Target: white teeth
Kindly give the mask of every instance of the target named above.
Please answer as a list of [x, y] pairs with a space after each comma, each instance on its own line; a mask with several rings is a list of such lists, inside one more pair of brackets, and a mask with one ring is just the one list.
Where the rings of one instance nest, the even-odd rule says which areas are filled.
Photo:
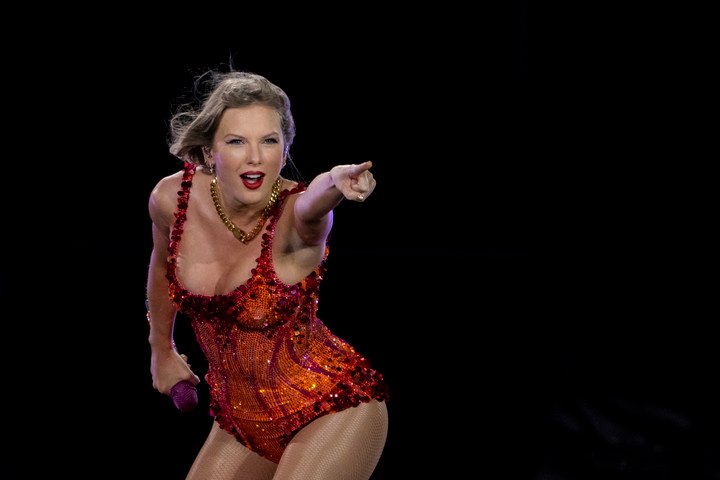
[[251, 175], [242, 175], [243, 178], [246, 178], [252, 180], [257, 180], [261, 178], [263, 176], [259, 174], [253, 174]]

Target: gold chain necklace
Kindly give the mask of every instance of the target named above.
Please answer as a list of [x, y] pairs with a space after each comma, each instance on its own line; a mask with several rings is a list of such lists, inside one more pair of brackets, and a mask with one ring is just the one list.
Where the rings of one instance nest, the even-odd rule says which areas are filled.
[[211, 195], [214, 205], [219, 216], [228, 229], [232, 232], [235, 237], [243, 243], [246, 244], [256, 237], [263, 226], [270, 212], [278, 197], [281, 187], [282, 182], [279, 176], [273, 185], [270, 198], [263, 210], [260, 218], [252, 231], [246, 233], [235, 225], [228, 217], [225, 213], [222, 207], [219, 199], [217, 183], [217, 177], [214, 177], [210, 185]]

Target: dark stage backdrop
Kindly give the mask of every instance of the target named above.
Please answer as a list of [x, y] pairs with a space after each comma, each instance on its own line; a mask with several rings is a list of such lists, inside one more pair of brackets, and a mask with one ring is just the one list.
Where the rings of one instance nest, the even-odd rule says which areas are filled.
[[[706, 252], [686, 230], [665, 222], [668, 214], [686, 216], [674, 205], [658, 209], [655, 195], [626, 203], [610, 184], [591, 189], [592, 202], [583, 202], [598, 176], [626, 178], [624, 168], [606, 169], [608, 158], [630, 166], [645, 149], [609, 148], [614, 136], [633, 137], [642, 122], [625, 110], [646, 87], [625, 91], [626, 69], [601, 64], [571, 37], [561, 37], [562, 67], [535, 55], [541, 75], [530, 83], [527, 2], [503, 2], [503, 7], [476, 6], [472, 12], [436, 7], [395, 14], [365, 4], [340, 12], [253, 12], [243, 9], [175, 11], [156, 19], [141, 11], [117, 8], [75, 16], [65, 5], [42, 7], [48, 26], [36, 12], [26, 20], [15, 13], [3, 36], [5, 155], [2, 250], [3, 388], [0, 430], [7, 440], [0, 475], [10, 478], [15, 464], [25, 477], [65, 475], [74, 478], [184, 478], [210, 427], [206, 386], [200, 385], [200, 409], [183, 415], [151, 387], [144, 300], [151, 234], [146, 202], [154, 183], [182, 166], [167, 150], [167, 122], [178, 101], [186, 100], [195, 77], [210, 68], [227, 66], [259, 72], [284, 88], [291, 97], [298, 131], [291, 155], [306, 180], [335, 164], [373, 160], [378, 187], [367, 203], [339, 205], [320, 303], [320, 317], [337, 334], [368, 356], [389, 382], [390, 434], [373, 479], [422, 478], [439, 471], [438, 478], [604, 478], [719, 478], [718, 358], [713, 309], [699, 306], [714, 293], [687, 268], [707, 265]], [[176, 341], [202, 377], [205, 366], [186, 322], [179, 318]], [[653, 112], [665, 104], [653, 97]], [[534, 51], [549, 53], [544, 43]]]
[[[182, 166], [167, 150], [167, 122], [176, 103], [188, 97], [195, 76], [217, 66], [259, 72], [285, 89], [292, 101], [298, 133], [291, 154], [306, 180], [336, 164], [373, 160], [378, 187], [365, 205], [345, 203], [338, 206], [327, 273], [321, 292], [320, 316], [332, 331], [368, 356], [389, 382], [389, 439], [374, 478], [417, 478], [434, 469], [460, 468], [479, 455], [476, 441], [488, 445], [479, 453], [492, 463], [527, 450], [541, 404], [536, 373], [538, 280], [532, 265], [537, 248], [534, 211], [536, 200], [530, 172], [534, 163], [529, 87], [526, 4], [474, 23], [465, 18], [462, 27], [441, 35], [430, 22], [396, 35], [392, 23], [383, 20], [350, 30], [337, 23], [317, 37], [294, 32], [281, 42], [266, 43], [258, 33], [215, 38], [216, 23], [183, 28], [163, 24], [152, 41], [142, 18], [127, 22], [121, 31], [102, 22], [87, 25], [76, 37], [54, 34], [36, 58], [27, 52], [22, 66], [32, 73], [35, 92], [47, 97], [38, 113], [46, 124], [33, 132], [33, 145], [43, 149], [42, 157], [43, 197], [28, 200], [43, 207], [43, 231], [52, 232], [35, 269], [8, 255], [3, 275], [3, 294], [20, 294], [39, 272], [50, 271], [41, 296], [26, 295], [26, 304], [49, 330], [42, 343], [51, 357], [43, 363], [40, 382], [23, 374], [24, 381], [43, 390], [41, 402], [8, 398], [7, 423], [23, 425], [16, 411], [41, 423], [36, 432], [52, 442], [56, 464], [73, 476], [91, 472], [90, 457], [115, 475], [183, 479], [211, 426], [204, 383], [200, 387], [200, 409], [183, 415], [151, 387], [144, 293], [152, 237], [146, 202], [154, 183]], [[187, 324], [179, 317], [176, 341], [201, 377], [205, 366]], [[35, 326], [21, 324], [23, 335], [33, 336]], [[284, 35], [270, 28], [264, 35]]]

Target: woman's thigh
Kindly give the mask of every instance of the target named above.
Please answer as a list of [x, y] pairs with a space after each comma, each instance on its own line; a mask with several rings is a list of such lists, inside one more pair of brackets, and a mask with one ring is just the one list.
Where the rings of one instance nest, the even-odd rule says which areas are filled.
[[272, 479], [277, 465], [271, 461], [264, 458], [248, 449], [233, 436], [219, 427], [217, 423], [213, 421], [213, 426], [209, 435], [194, 462], [185, 480], [238, 480], [251, 479], [255, 480]]
[[323, 480], [327, 479], [360, 480], [368, 479], [377, 465], [386, 441], [388, 426], [388, 415], [385, 403], [374, 400], [342, 411], [322, 416], [310, 423], [295, 435], [284, 452], [274, 478], [283, 480], [296, 479], [306, 479]]

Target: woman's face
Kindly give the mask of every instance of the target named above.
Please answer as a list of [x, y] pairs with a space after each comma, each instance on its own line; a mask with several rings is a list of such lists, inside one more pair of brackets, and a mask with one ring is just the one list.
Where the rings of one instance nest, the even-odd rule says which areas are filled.
[[215, 171], [221, 191], [227, 196], [242, 204], [264, 203], [269, 195], [273, 184], [280, 174], [282, 168], [284, 145], [279, 114], [273, 108], [263, 105], [251, 105], [251, 106], [227, 109], [223, 114], [214, 136], [211, 153]]

